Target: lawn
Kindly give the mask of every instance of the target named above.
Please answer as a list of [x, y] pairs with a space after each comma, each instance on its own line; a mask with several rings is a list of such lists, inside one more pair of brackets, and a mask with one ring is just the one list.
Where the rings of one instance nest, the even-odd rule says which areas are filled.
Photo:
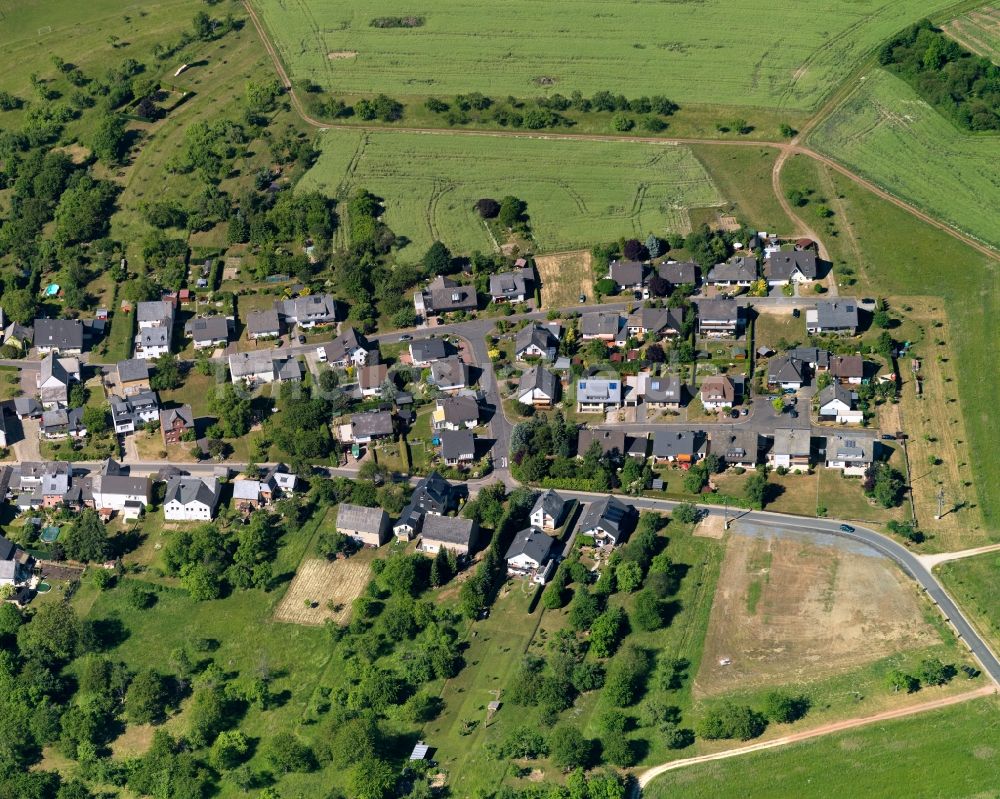
[[1000, 158], [1000, 137], [993, 135], [973, 135], [961, 132], [923, 100], [902, 80], [880, 70], [874, 70], [841, 107], [818, 125], [808, 138], [809, 144], [844, 163], [891, 192], [948, 223], [994, 245], [1000, 244], [1000, 233], [993, 210], [1000, 202], [1000, 184], [996, 179], [996, 165]]
[[991, 5], [979, 9], [966, 12], [943, 26], [944, 31], [952, 38], [967, 49], [991, 60], [995, 63], [1000, 63], [1000, 11]]
[[495, 243], [473, 207], [477, 199], [512, 194], [526, 201], [532, 232], [540, 252], [568, 250], [626, 236], [646, 237], [651, 231], [661, 235], [688, 227], [686, 208], [718, 205], [723, 201], [707, 173], [686, 147], [637, 143], [629, 146], [606, 142], [426, 135], [383, 131], [367, 133], [330, 130], [321, 135], [322, 156], [299, 184], [299, 190], [319, 190], [341, 200], [362, 187], [385, 199], [384, 220], [395, 233], [411, 240], [400, 254], [407, 261], [417, 261], [433, 240], [440, 239], [456, 253], [491, 250]]
[[[419, 7], [396, 3], [375, 8], [361, 0], [332, 4], [311, 0], [257, 0], [256, 5], [294, 79], [308, 79], [330, 89], [351, 94], [383, 91], [391, 95], [452, 95], [469, 91], [523, 97], [552, 92], [591, 94], [602, 89], [634, 95], [665, 94], [681, 104], [710, 102], [735, 106], [809, 110], [885, 38], [908, 23], [949, 5], [945, 2], [879, 2], [862, 6], [839, 0], [818, 6], [787, 4], [760, 7], [723, 0], [707, 2], [609, 4], [598, 0], [571, 0], [550, 4], [515, 0], [484, 15], [480, 4], [466, 0], [436, 0]], [[407, 28], [373, 27], [372, 18], [383, 15], [412, 15], [419, 12], [423, 25]], [[762, 36], [742, 35], [750, 30], [768, 32]]]
[[977, 628], [990, 642], [994, 651], [1000, 649], [1000, 595], [996, 589], [1000, 578], [1000, 553], [991, 553], [944, 563], [935, 569], [943, 583], [965, 612], [970, 615]]
[[995, 697], [962, 704], [905, 719], [876, 724], [791, 746], [677, 770], [658, 777], [643, 792], [648, 799], [683, 796], [687, 799], [712, 799], [724, 795], [733, 799], [782, 799], [793, 796], [799, 799], [825, 799], [831, 796], [879, 797], [883, 799], [935, 799], [942, 797], [996, 797], [997, 772], [993, 742], [1000, 719], [1000, 707]]

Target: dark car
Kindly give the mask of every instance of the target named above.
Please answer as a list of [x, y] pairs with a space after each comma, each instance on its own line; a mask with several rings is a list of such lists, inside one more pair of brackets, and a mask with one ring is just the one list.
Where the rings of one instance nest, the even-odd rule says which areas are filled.
[[847, 533], [851, 533], [855, 532], [855, 528], [849, 525], [845, 524], [841, 524], [839, 527], [839, 531]]
[[306, 344], [306, 339], [304, 335], [300, 335], [297, 337], [298, 343], [302, 344]]
[[881, 436], [881, 440], [889, 441], [893, 441], [896, 440], [896, 436], [895, 436], [891, 434], [882, 434]]
[[411, 341], [413, 338], [413, 336], [409, 334], [404, 334], [400, 336], [400, 341]]

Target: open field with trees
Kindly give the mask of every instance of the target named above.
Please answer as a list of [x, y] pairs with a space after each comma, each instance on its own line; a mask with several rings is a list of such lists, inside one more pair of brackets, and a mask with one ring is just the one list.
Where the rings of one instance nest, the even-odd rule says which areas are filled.
[[[862, 9], [842, 0], [818, 8], [803, 6], [746, 7], [731, 2], [611, 5], [595, 0], [540, 5], [529, 0], [516, 0], [485, 16], [479, 4], [465, 0], [436, 0], [415, 11], [409, 7], [378, 10], [411, 15], [379, 20], [370, 5], [357, 0], [334, 6], [312, 0], [255, 2], [293, 77], [348, 93], [428, 94], [451, 95], [475, 91], [522, 97], [540, 94], [630, 90], [638, 94], [665, 93], [679, 103], [709, 102], [732, 105], [810, 109], [870, 51], [902, 26], [947, 5], [946, 1], [877, 3]], [[742, 37], [738, 31], [768, 30], [766, 38]]]
[[689, 767], [659, 776], [642, 793], [648, 799], [663, 799], [680, 795], [693, 799], [713, 799], [721, 795], [759, 799], [783, 799], [792, 795], [801, 799], [824, 799], [832, 795], [876, 796], [888, 799], [927, 799], [994, 795], [997, 778], [992, 734], [1000, 720], [1000, 706], [995, 698], [985, 698], [909, 718], [872, 725], [783, 748]]
[[1000, 235], [993, 210], [1000, 202], [1000, 186], [996, 179], [996, 164], [1000, 159], [1000, 139], [994, 134], [973, 134], [961, 131], [933, 108], [902, 80], [881, 70], [873, 70], [844, 104], [818, 125], [808, 138], [808, 143], [820, 151], [835, 158], [874, 182], [921, 209], [990, 244], [1000, 245]]
[[488, 251], [492, 246], [490, 235], [473, 206], [479, 198], [514, 195], [526, 202], [531, 233], [541, 252], [591, 246], [593, 242], [633, 235], [644, 240], [651, 231], [661, 235], [687, 227], [686, 208], [716, 205], [723, 202], [707, 173], [686, 147], [641, 144], [626, 147], [616, 143], [428, 135], [399, 132], [356, 132], [328, 130], [321, 137], [322, 154], [314, 167], [303, 177], [298, 190], [317, 191], [342, 199], [361, 187], [385, 200], [384, 222], [397, 234], [412, 241], [401, 252], [406, 261], [417, 261], [436, 238], [455, 252]]

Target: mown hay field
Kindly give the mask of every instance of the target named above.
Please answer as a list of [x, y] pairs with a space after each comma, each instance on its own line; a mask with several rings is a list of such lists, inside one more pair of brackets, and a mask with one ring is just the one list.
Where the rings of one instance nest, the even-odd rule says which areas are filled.
[[[394, 2], [374, 6], [362, 0], [329, 3], [318, 0], [254, 0], [294, 78], [310, 79], [329, 89], [348, 94], [383, 92], [399, 96], [435, 94], [446, 95], [475, 91], [495, 95], [535, 96], [541, 93], [609, 90], [629, 95], [664, 94], [681, 103], [714, 103], [726, 105], [811, 109], [854, 68], [859, 59], [900, 28], [949, 5], [945, 0], [880, 0], [861, 4], [844, 0], [815, 4], [784, 2], [761, 4], [725, 0], [617, 3], [606, 0], [565, 0], [542, 3], [531, 0], [512, 0], [485, 10], [476, 0], [434, 0], [418, 5]], [[375, 27], [371, 23], [377, 17], [422, 17], [419, 27]]]
[[992, 6], [986, 6], [979, 9], [970, 11], [945, 24], [943, 28], [947, 35], [971, 51], [990, 59], [995, 63], [1000, 63], [1000, 10]]
[[298, 186], [300, 190], [318, 190], [342, 200], [361, 187], [385, 199], [385, 221], [395, 233], [411, 239], [402, 252], [403, 259], [417, 261], [436, 238], [456, 252], [489, 251], [495, 243], [472, 207], [478, 198], [514, 195], [526, 201], [533, 235], [540, 252], [587, 248], [600, 241], [688, 229], [687, 208], [719, 205], [723, 201], [709, 176], [688, 148], [672, 145], [406, 133], [329, 130], [321, 136], [322, 155]]
[[838, 109], [818, 126], [809, 138], [809, 144], [849, 166], [891, 192], [937, 217], [995, 246], [1000, 246], [1000, 229], [996, 221], [996, 209], [1000, 203], [1000, 137], [993, 135], [972, 135], [961, 132], [925, 102], [903, 81], [878, 69], [867, 76], [862, 86]]

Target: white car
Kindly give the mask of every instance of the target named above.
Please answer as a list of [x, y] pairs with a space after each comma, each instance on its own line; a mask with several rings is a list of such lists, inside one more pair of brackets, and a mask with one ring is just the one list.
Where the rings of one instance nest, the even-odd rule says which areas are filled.
[[325, 347], [317, 347], [316, 352], [317, 357], [319, 362], [324, 363], [327, 361], [327, 357]]

